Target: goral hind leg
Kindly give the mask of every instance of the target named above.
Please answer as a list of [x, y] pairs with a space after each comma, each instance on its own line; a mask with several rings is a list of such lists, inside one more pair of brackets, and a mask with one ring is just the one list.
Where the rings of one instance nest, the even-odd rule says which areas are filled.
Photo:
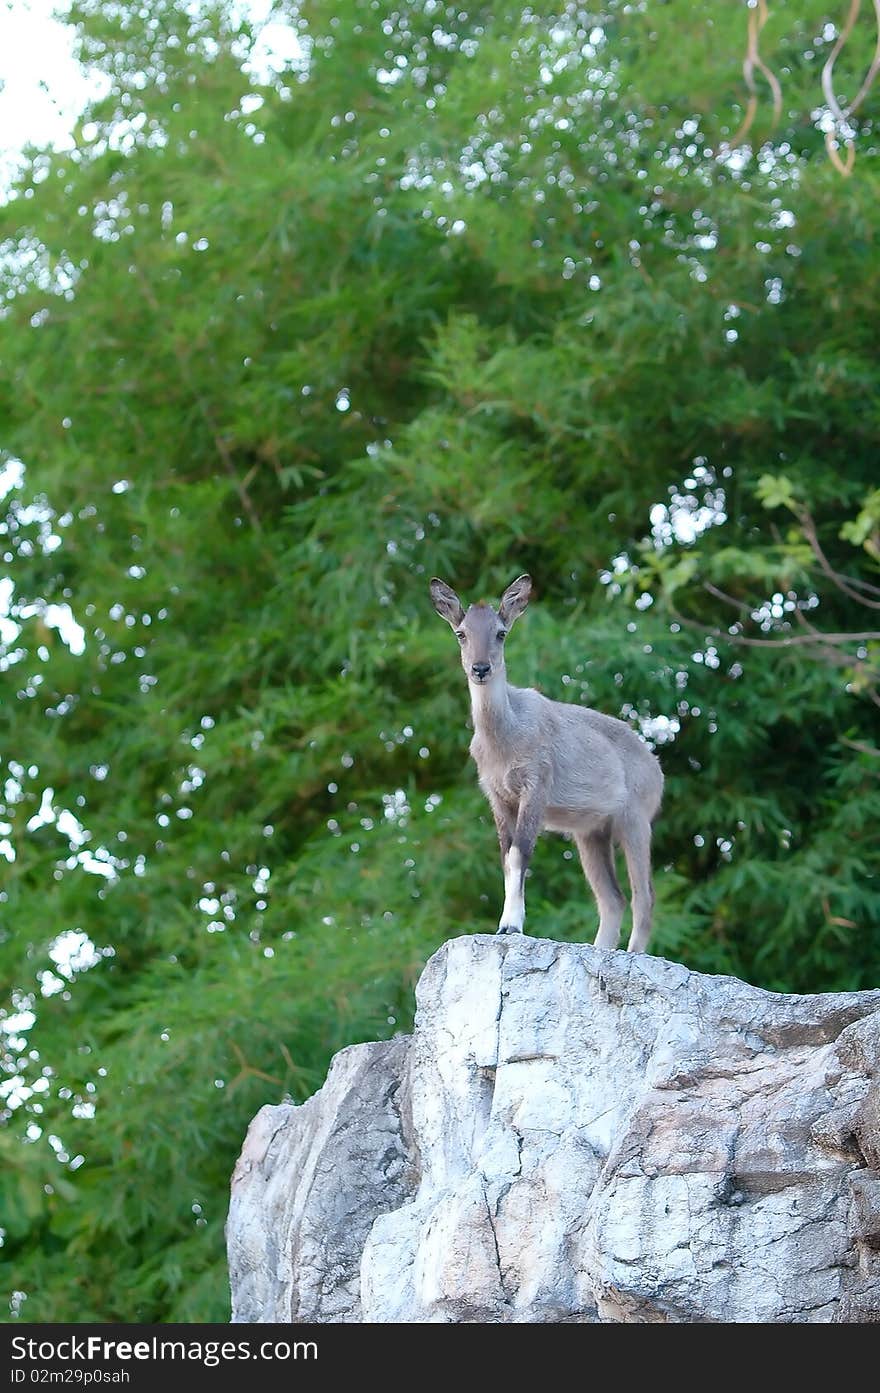
[[606, 950], [617, 949], [626, 902], [617, 880], [611, 836], [606, 833], [576, 833], [575, 838], [585, 876], [594, 894], [599, 912], [599, 927], [594, 946]]

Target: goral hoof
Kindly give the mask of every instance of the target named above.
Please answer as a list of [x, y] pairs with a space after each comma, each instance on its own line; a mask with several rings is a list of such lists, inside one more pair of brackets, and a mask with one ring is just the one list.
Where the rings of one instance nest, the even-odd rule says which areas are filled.
[[522, 934], [523, 932], [522, 928], [514, 926], [501, 925], [497, 930], [497, 935], [511, 935]]

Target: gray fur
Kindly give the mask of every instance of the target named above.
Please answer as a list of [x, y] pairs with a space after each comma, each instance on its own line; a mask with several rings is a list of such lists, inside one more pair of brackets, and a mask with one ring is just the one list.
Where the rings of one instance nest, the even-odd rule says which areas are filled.
[[[598, 948], [611, 949], [617, 947], [625, 906], [614, 868], [614, 845], [623, 847], [632, 891], [633, 924], [628, 949], [643, 952], [650, 937], [654, 897], [650, 861], [651, 826], [661, 803], [663, 779], [658, 760], [625, 722], [586, 707], [549, 700], [532, 688], [518, 688], [507, 683], [504, 650], [506, 632], [528, 603], [532, 584], [529, 576], [521, 576], [506, 589], [497, 612], [487, 604], [471, 605], [466, 612], [455, 592], [441, 580], [431, 580], [431, 594], [436, 611], [450, 623], [460, 642], [462, 665], [469, 680], [474, 730], [469, 750], [477, 765], [479, 782], [493, 809], [505, 875], [505, 905], [498, 932], [522, 932], [525, 872], [537, 838], [542, 829], [572, 834], [599, 909]], [[511, 847], [520, 853], [510, 861]]]

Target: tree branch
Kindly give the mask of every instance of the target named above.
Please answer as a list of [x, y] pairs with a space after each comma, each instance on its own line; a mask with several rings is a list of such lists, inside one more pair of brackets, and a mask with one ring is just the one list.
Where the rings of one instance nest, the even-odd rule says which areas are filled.
[[860, 579], [844, 576], [832, 568], [819, 542], [815, 524], [810, 513], [805, 509], [798, 509], [797, 516], [805, 536], [823, 572], [844, 595], [867, 607], [880, 610], [880, 598], [874, 600], [857, 592], [860, 588], [880, 597], [880, 588]]

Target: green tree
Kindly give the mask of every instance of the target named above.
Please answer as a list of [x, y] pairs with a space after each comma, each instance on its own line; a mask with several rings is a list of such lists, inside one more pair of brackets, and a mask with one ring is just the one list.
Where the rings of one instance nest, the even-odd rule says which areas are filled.
[[[866, 102], [853, 176], [843, 180], [826, 157], [817, 81], [830, 41], [820, 5], [775, 11], [760, 40], [785, 84], [784, 119], [772, 130], [770, 101], [758, 106], [747, 143], [728, 148], [745, 115], [743, 11], [703, 3], [605, 9], [315, 3], [279, 12], [299, 42], [275, 71], [239, 8], [93, 3], [74, 6], [84, 57], [107, 75], [108, 93], [83, 119], [70, 152], [33, 151], [1, 216], [6, 376], [0, 379], [0, 447], [7, 486], [0, 667], [5, 680], [0, 971], [8, 990], [0, 1089], [5, 1286], [13, 1309], [34, 1320], [223, 1320], [228, 1312], [222, 1234], [229, 1174], [249, 1119], [262, 1103], [313, 1092], [334, 1049], [409, 1027], [413, 984], [428, 954], [449, 935], [493, 929], [500, 891], [491, 821], [466, 761], [467, 697], [450, 636], [428, 603], [427, 578], [441, 573], [466, 594], [494, 596], [520, 570], [535, 575], [539, 598], [510, 642], [512, 680], [628, 718], [660, 747], [668, 789], [657, 831], [658, 952], [777, 989], [810, 990], [875, 986], [880, 968], [876, 636], [877, 569], [876, 171]], [[548, 838], [534, 859], [529, 932], [586, 941], [596, 918], [567, 843]], [[871, 47], [857, 33], [837, 63], [843, 91]]]

